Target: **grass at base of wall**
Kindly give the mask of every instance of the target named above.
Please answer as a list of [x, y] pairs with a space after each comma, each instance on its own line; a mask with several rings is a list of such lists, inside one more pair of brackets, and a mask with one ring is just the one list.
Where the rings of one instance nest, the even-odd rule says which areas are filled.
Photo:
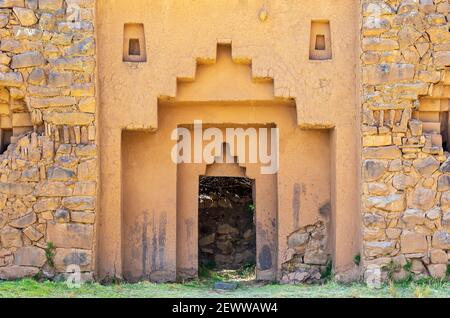
[[450, 283], [437, 281], [415, 282], [407, 284], [388, 284], [377, 290], [371, 289], [362, 284], [342, 285], [332, 281], [322, 285], [288, 285], [252, 283], [241, 283], [237, 290], [228, 292], [217, 291], [213, 289], [214, 282], [210, 280], [199, 280], [187, 282], [183, 284], [157, 284], [147, 283], [129, 284], [123, 283], [104, 286], [96, 283], [83, 284], [80, 288], [70, 288], [63, 282], [39, 282], [29, 279], [12, 282], [0, 282], [0, 297], [15, 298], [121, 298], [222, 298], [336, 298], [394, 298], [429, 297], [450, 298]]

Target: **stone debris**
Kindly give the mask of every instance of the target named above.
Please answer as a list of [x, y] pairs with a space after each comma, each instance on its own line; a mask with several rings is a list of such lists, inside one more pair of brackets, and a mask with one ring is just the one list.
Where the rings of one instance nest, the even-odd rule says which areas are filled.
[[285, 284], [292, 284], [320, 282], [322, 275], [326, 270], [327, 265], [331, 258], [328, 248], [328, 233], [325, 221], [320, 221], [315, 224], [307, 226], [291, 234], [288, 238], [288, 254], [285, 261], [282, 265], [282, 273], [281, 282]]
[[231, 282], [233, 283], [227, 282], [216, 282], [214, 285], [214, 289], [218, 290], [222, 290], [229, 291], [237, 289], [238, 285], [237, 283]]

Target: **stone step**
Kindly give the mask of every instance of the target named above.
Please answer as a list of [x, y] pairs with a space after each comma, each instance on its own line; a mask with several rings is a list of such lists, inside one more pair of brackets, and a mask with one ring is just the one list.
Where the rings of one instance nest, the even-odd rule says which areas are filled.
[[441, 134], [431, 134], [430, 136], [431, 138], [432, 146], [442, 147], [443, 143], [443, 138]]
[[448, 85], [444, 85], [438, 84], [440, 85], [434, 85], [431, 89], [431, 91], [430, 96], [434, 98], [450, 98], [450, 86]]
[[440, 134], [441, 130], [441, 123], [439, 122], [423, 122], [423, 130], [424, 134]]
[[237, 289], [238, 285], [237, 283], [233, 282], [216, 282], [214, 285], [214, 289], [219, 290], [228, 290], [228, 291]]
[[440, 112], [419, 112], [419, 118], [422, 122], [427, 123], [440, 123], [441, 121], [440, 117]]
[[419, 112], [441, 112], [448, 111], [449, 105], [449, 100], [447, 99], [438, 99], [424, 98], [420, 100]]

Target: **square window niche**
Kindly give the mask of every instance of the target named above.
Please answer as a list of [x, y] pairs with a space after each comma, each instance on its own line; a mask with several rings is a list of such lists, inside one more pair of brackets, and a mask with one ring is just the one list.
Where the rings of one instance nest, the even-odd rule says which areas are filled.
[[147, 61], [146, 46], [144, 27], [144, 25], [140, 23], [128, 23], [124, 25], [124, 32], [123, 55], [123, 62], [130, 62], [141, 63]]
[[311, 26], [310, 49], [310, 60], [328, 60], [332, 59], [332, 44], [331, 35], [330, 22], [325, 20], [315, 20], [317, 21], [312, 21]]

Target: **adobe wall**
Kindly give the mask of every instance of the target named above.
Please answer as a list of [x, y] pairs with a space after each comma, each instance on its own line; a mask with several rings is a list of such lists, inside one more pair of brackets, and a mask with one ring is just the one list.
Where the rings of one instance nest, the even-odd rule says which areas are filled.
[[[177, 97], [173, 100], [160, 102], [158, 112], [159, 128], [154, 132], [135, 132], [127, 131], [122, 134], [122, 196], [123, 200], [122, 219], [123, 276], [134, 281], [148, 276], [153, 280], [171, 280], [196, 276], [198, 269], [198, 205], [199, 177], [203, 175], [245, 176], [255, 180], [255, 192], [257, 244], [257, 278], [271, 280], [281, 277], [282, 264], [290, 261], [296, 253], [296, 247], [289, 235], [319, 221], [330, 222], [331, 186], [331, 151], [330, 132], [326, 130], [302, 130], [297, 127], [295, 102], [272, 99], [273, 86], [271, 82], [255, 83], [251, 82], [251, 66], [234, 63], [231, 58], [231, 46], [219, 46], [216, 64], [198, 66], [194, 82], [180, 83]], [[195, 120], [202, 120], [204, 128], [213, 127], [222, 129], [236, 127], [243, 128], [276, 127], [280, 129], [280, 170], [274, 175], [262, 175], [260, 162], [254, 163], [241, 162], [241, 170], [236, 171], [225, 164], [209, 166], [205, 162], [194, 164], [177, 164], [173, 162], [170, 154], [176, 142], [170, 139], [174, 129], [181, 126], [191, 130]], [[314, 265], [326, 265], [331, 248], [324, 251], [311, 247], [309, 255], [321, 254], [321, 260], [314, 259]], [[239, 101], [221, 101], [217, 94], [227, 97], [240, 94]], [[321, 209], [329, 212], [321, 216]], [[203, 147], [208, 143], [204, 140]], [[320, 162], [315, 161], [320, 156]]]
[[[330, 244], [336, 270], [343, 271], [352, 267], [354, 255], [359, 252], [359, 187], [358, 182], [359, 166], [358, 75], [358, 28], [359, 18], [357, 1], [284, 1], [270, 2], [245, 0], [180, 2], [132, 0], [98, 1], [98, 52], [101, 112], [101, 173], [102, 185], [100, 198], [102, 210], [98, 224], [98, 276], [122, 275], [122, 210], [124, 197], [120, 195], [123, 184], [122, 135], [128, 130], [154, 131], [160, 128], [158, 103], [176, 100], [181, 92], [191, 102], [213, 101], [226, 102], [269, 100], [295, 101], [297, 126], [302, 129], [325, 129], [330, 137], [332, 229]], [[234, 65], [251, 65], [250, 88], [256, 85], [267, 85], [267, 81], [273, 81], [267, 95], [261, 87], [257, 96], [249, 94], [238, 85], [224, 85], [225, 81], [218, 81], [218, 87], [196, 65], [216, 64], [217, 44], [230, 44]], [[129, 23], [140, 24], [144, 26], [146, 62], [140, 63], [124, 62], [129, 56], [124, 55], [124, 25]], [[312, 28], [312, 21], [330, 21], [332, 56], [310, 56], [311, 33], [328, 31]], [[301, 228], [285, 229], [280, 237], [286, 245], [288, 235]], [[190, 93], [183, 82], [192, 82], [192, 96], [188, 98]], [[295, 202], [284, 201], [290, 211]], [[289, 164], [294, 166], [298, 158], [291, 158]], [[233, 84], [246, 82], [237, 77]], [[293, 193], [294, 189], [284, 189], [285, 193]], [[155, 219], [156, 224], [161, 224], [160, 219]], [[291, 212], [282, 211], [281, 216]]]
[[450, 74], [446, 66], [450, 66], [450, 34], [449, 30], [450, 6], [448, 0], [398, 0], [386, 1], [363, 0], [362, 47], [363, 53], [361, 57], [363, 76], [362, 130], [363, 140], [363, 183], [364, 201], [362, 213], [363, 235], [363, 261], [367, 268], [366, 279], [373, 280], [381, 268], [392, 261], [399, 266], [395, 278], [405, 278], [411, 273], [420, 276], [444, 277], [448, 264], [450, 244], [449, 183], [448, 152], [443, 152], [441, 130], [449, 120], [440, 115], [448, 111], [449, 86]]
[[[29, 0], [0, 0], [0, 129], [4, 145], [13, 142], [0, 157], [0, 279], [11, 279], [33, 276], [37, 274], [52, 277], [63, 274], [67, 265], [78, 264], [85, 278], [92, 279], [93, 275], [97, 189], [97, 154], [95, 80], [95, 1]], [[52, 242], [55, 249], [48, 249], [47, 242]], [[46, 251], [54, 256], [46, 258]], [[12, 134], [11, 140], [3, 138]]]
[[[152, 10], [141, 10], [148, 7], [148, 1], [40, 0], [0, 0], [1, 63], [0, 76], [0, 107], [2, 136], [12, 135], [11, 144], [2, 157], [0, 188], [2, 199], [0, 230], [0, 278], [14, 278], [34, 275], [42, 270], [45, 275], [53, 276], [53, 272], [64, 272], [69, 263], [78, 263], [88, 278], [96, 271], [98, 279], [110, 276], [122, 277], [122, 135], [124, 130], [152, 132], [158, 129], [157, 102], [174, 99], [177, 95], [178, 80], [195, 81], [197, 74], [202, 86], [193, 90], [197, 102], [203, 99], [226, 102], [264, 100], [295, 101], [296, 124], [303, 129], [322, 129], [330, 137], [332, 228], [330, 243], [337, 271], [348, 268], [359, 248], [358, 177], [353, 168], [358, 165], [357, 120], [357, 87], [355, 83], [358, 13], [354, 9], [355, 1], [347, 0], [336, 4], [325, 1], [304, 3], [249, 1], [201, 1], [193, 3], [158, 1], [152, 2]], [[233, 60], [237, 66], [251, 66], [250, 88], [258, 84], [258, 96], [246, 96], [245, 81], [241, 79], [242, 86], [216, 88], [197, 71], [197, 64], [215, 64], [218, 44], [231, 44]], [[142, 23], [145, 28], [146, 43], [145, 48], [147, 63], [124, 62], [124, 23]], [[310, 37], [313, 32], [329, 32], [333, 40], [324, 43], [333, 53], [312, 59], [310, 49], [315, 47]], [[55, 269], [44, 255], [50, 241], [56, 246]], [[313, 21], [330, 20], [331, 30], [310, 27]], [[282, 244], [286, 245], [288, 235], [305, 228], [282, 228]], [[294, 202], [284, 201], [289, 210]], [[97, 122], [102, 125], [97, 138]], [[183, 96], [190, 96], [188, 88]]]

